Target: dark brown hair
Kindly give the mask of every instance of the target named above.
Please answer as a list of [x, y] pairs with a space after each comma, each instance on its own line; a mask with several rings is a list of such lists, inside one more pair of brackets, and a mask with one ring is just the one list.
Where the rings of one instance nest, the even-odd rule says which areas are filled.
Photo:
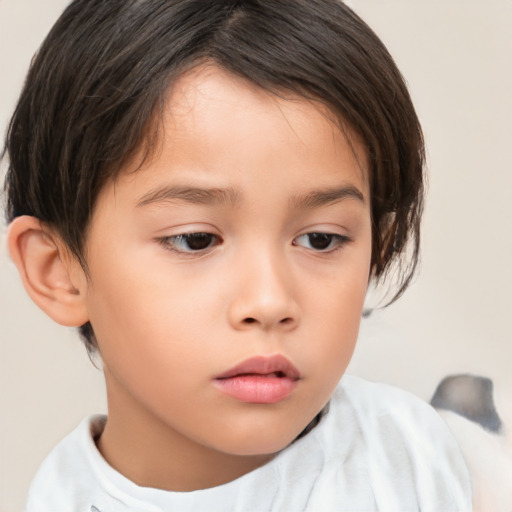
[[[418, 262], [420, 219], [422, 210], [424, 150], [421, 129], [402, 76], [381, 41], [359, 17], [338, 0], [74, 0], [57, 21], [33, 61], [5, 140], [10, 163], [6, 178], [7, 202], [6, 215], [9, 222], [19, 215], [33, 215], [57, 231], [86, 270], [83, 253], [87, 230], [98, 193], [108, 180], [113, 179], [130, 156], [145, 143], [150, 150], [154, 120], [169, 88], [183, 71], [201, 62], [210, 61], [276, 94], [288, 92], [323, 102], [342, 124], [356, 131], [364, 141], [368, 152], [372, 223], [372, 276], [381, 281], [394, 267], [399, 269], [394, 299], [408, 286]], [[95, 340], [91, 324], [80, 327], [88, 351], [94, 352]]]

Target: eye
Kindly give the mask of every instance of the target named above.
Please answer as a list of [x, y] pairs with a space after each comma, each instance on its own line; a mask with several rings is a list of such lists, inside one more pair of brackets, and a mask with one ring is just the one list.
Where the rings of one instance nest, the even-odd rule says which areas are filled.
[[319, 252], [326, 252], [333, 251], [340, 248], [351, 240], [347, 237], [342, 235], [328, 233], [314, 232], [312, 233], [307, 233], [299, 236], [293, 241], [293, 245], [297, 245]]
[[190, 233], [171, 236], [159, 239], [158, 241], [167, 248], [176, 252], [183, 253], [197, 253], [206, 251], [212, 247], [219, 244], [221, 241], [220, 237], [211, 233], [201, 232], [194, 233]]

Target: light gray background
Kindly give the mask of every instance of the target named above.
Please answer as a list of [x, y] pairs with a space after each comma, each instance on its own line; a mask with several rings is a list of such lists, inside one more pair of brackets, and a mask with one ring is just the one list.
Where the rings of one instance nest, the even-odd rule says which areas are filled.
[[[430, 183], [424, 226], [422, 272], [401, 302], [365, 321], [351, 371], [369, 378], [394, 383], [428, 399], [440, 379], [446, 374], [469, 372], [491, 376], [496, 384], [496, 400], [503, 416], [512, 417], [506, 391], [511, 389], [512, 339], [510, 321], [512, 314], [512, 61], [512, 0], [353, 0], [349, 3], [372, 26], [390, 49], [409, 84], [425, 132], [429, 155]], [[0, 512], [20, 511], [29, 481], [44, 455], [87, 414], [106, 411], [101, 372], [92, 366], [74, 332], [54, 324], [29, 301], [5, 250], [5, 235], [2, 229], [0, 259]], [[32, 55], [66, 4], [65, 0], [0, 0], [0, 135], [10, 117]]]

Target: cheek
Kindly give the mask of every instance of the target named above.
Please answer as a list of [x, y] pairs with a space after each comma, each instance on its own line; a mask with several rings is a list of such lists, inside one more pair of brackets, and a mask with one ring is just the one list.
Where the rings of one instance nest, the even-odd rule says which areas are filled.
[[357, 340], [366, 291], [365, 280], [358, 278], [352, 278], [334, 282], [329, 285], [309, 294], [309, 307], [315, 314], [305, 318], [303, 327], [309, 333], [308, 337], [302, 339], [301, 355], [303, 364], [315, 370], [319, 380], [318, 385], [329, 395], [344, 372], [352, 356]]
[[150, 258], [142, 251], [123, 252], [105, 251], [91, 268], [93, 284], [88, 295], [88, 306], [91, 323], [98, 339], [99, 347], [106, 364], [114, 367], [123, 372], [131, 371], [135, 368], [144, 368], [157, 373], [160, 367], [168, 373], [171, 368], [176, 375], [182, 368], [196, 365], [204, 355], [200, 344], [193, 341], [204, 339], [204, 332], [208, 332], [209, 324], [205, 301], [210, 294], [201, 293], [201, 284], [196, 276], [187, 276], [183, 270], [172, 272], [165, 255]]
[[163, 283], [156, 280], [155, 276], [162, 276], [159, 272], [151, 272], [147, 264], [137, 257], [137, 253], [127, 249], [126, 244], [123, 251], [106, 242], [97, 257], [92, 253], [90, 260], [91, 285], [87, 295], [87, 304], [90, 321], [94, 329], [103, 358], [108, 358], [112, 354], [124, 361], [131, 357], [138, 358], [137, 338], [143, 342], [155, 339], [154, 331], [165, 330], [163, 325], [155, 324], [154, 319], [160, 317], [161, 321], [168, 318], [159, 311], [164, 308], [160, 297]]
[[359, 329], [364, 298], [364, 294], [347, 294], [339, 293], [339, 300], [325, 301], [318, 300], [317, 304], [318, 312], [315, 331], [316, 343], [312, 344], [313, 354], [317, 354], [322, 360], [322, 365], [336, 372], [345, 368], [351, 357], [357, 340]]
[[304, 293], [307, 308], [315, 314], [304, 318], [308, 326], [308, 331], [314, 333], [314, 342], [310, 343], [306, 340], [304, 349], [310, 358], [326, 369], [326, 373], [334, 374], [334, 379], [341, 376], [351, 357], [357, 340], [362, 313], [367, 290], [370, 261], [370, 242], [363, 244], [349, 255], [343, 265], [338, 268]]

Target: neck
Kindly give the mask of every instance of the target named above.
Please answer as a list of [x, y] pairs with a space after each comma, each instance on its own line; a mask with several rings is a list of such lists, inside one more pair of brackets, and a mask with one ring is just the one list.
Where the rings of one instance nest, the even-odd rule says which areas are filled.
[[188, 438], [154, 416], [133, 398], [124, 396], [121, 401], [118, 391], [107, 383], [107, 389], [109, 408], [108, 418], [103, 432], [97, 443], [98, 449], [107, 462], [115, 469], [137, 485], [172, 491], [185, 492], [217, 486], [231, 481], [263, 465], [274, 457], [274, 454], [254, 455], [235, 455], [223, 453]]

